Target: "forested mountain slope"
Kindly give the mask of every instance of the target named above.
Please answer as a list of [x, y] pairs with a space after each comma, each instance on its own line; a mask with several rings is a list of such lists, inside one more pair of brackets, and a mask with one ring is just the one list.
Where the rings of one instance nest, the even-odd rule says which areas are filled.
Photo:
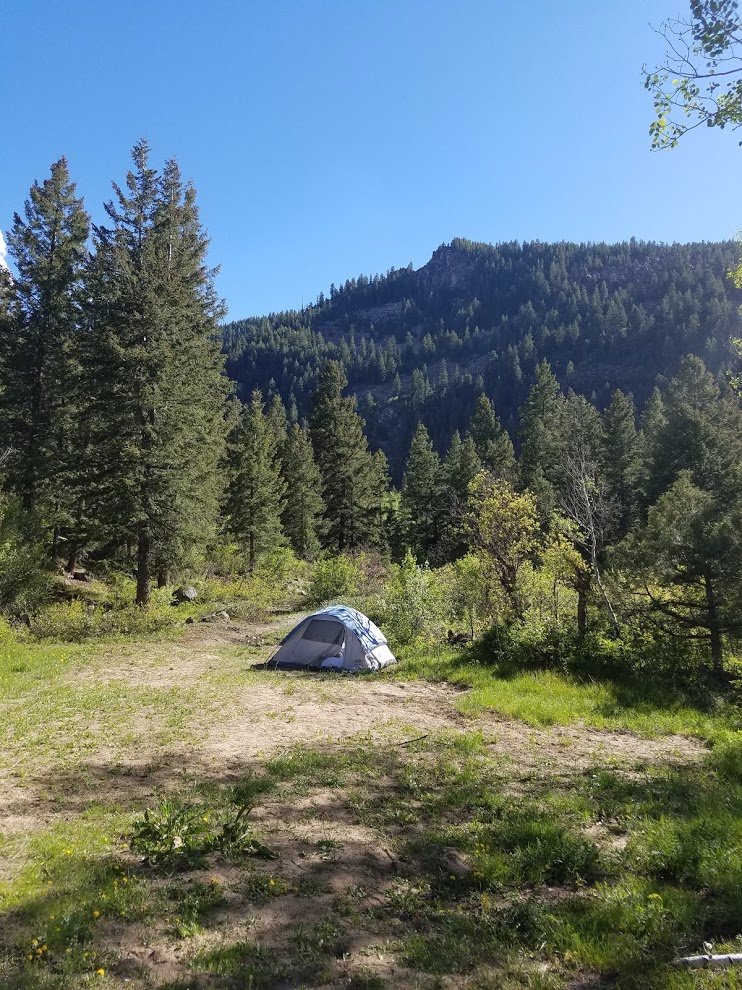
[[489, 245], [458, 239], [438, 248], [423, 268], [391, 269], [386, 275], [351, 279], [305, 309], [229, 323], [223, 332], [229, 370], [245, 398], [255, 386], [282, 396], [292, 415], [305, 416], [320, 366], [331, 357], [341, 361], [368, 425], [370, 441], [385, 450], [397, 475], [417, 420], [425, 422], [437, 447], [443, 451], [455, 429], [465, 429], [478, 393], [488, 393], [502, 422], [514, 434], [518, 407], [525, 399], [538, 362], [546, 357], [562, 384], [605, 406], [615, 388], [632, 393], [641, 406], [654, 386], [676, 373], [682, 355], [698, 354], [713, 372], [724, 373], [730, 358], [729, 339], [738, 332], [741, 293], [732, 287], [726, 273], [737, 260], [738, 247], [734, 242], [667, 245], [634, 241], [620, 244], [516, 243]]

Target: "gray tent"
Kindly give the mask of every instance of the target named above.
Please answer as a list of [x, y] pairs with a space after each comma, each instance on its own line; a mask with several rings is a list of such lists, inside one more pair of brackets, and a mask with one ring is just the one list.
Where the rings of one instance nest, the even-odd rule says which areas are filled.
[[333, 605], [320, 610], [303, 619], [283, 640], [278, 650], [268, 662], [269, 666], [292, 669], [330, 669], [351, 672], [363, 672], [376, 671], [394, 662], [395, 658], [388, 647], [386, 638], [374, 623], [355, 609], [341, 605]]

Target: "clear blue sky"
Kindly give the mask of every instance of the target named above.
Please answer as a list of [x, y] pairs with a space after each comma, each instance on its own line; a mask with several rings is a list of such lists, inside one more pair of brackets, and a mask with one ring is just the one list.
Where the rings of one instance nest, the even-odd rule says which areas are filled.
[[64, 153], [95, 220], [114, 180], [124, 176], [130, 147], [141, 134], [150, 139], [157, 160], [174, 154], [198, 190], [202, 219], [212, 238], [211, 261], [222, 269], [218, 285], [233, 318], [298, 306], [350, 276], [426, 261], [435, 247], [457, 235], [477, 240], [620, 240], [633, 236], [666, 241], [733, 238], [742, 219], [737, 193], [742, 152], [734, 135], [698, 130], [673, 152], [650, 153], [647, 130], [653, 108], [640, 79], [641, 65], [658, 61], [663, 47], [648, 25], [689, 9], [688, 0], [532, 0], [518, 5], [507, 0], [260, 0], [0, 0], [1, 127], [0, 132], [0, 228], [6, 230], [35, 178], [44, 179], [52, 161]]

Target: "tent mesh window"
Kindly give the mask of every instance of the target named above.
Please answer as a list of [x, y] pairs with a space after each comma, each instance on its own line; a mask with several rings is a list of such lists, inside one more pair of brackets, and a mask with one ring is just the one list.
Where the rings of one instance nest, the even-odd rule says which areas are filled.
[[331, 645], [340, 645], [345, 631], [344, 627], [339, 623], [331, 621], [318, 619], [312, 619], [301, 638], [316, 642]]

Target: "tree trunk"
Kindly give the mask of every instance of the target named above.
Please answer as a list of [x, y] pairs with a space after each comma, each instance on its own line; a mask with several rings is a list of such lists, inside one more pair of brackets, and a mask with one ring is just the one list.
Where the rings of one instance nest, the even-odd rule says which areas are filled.
[[593, 551], [592, 558], [592, 566], [594, 575], [602, 597], [609, 613], [614, 634], [617, 638], [620, 632], [618, 620], [602, 580], [597, 561], [597, 554]]
[[710, 634], [712, 668], [715, 674], [719, 675], [723, 673], [723, 647], [718, 615], [718, 609], [711, 571], [707, 566], [704, 576], [704, 582], [707, 607], [708, 626]]
[[70, 546], [66, 569], [67, 573], [72, 574], [77, 568], [77, 557], [78, 553], [77, 546], [73, 544]]
[[578, 635], [580, 639], [583, 639], [587, 633], [587, 595], [588, 585], [581, 579], [577, 586], [577, 593], [578, 597], [577, 604], [577, 619]]
[[160, 569], [157, 576], [157, 585], [158, 589], [166, 587], [168, 583], [168, 575], [166, 571]]
[[249, 559], [248, 563], [249, 567], [249, 573], [253, 575], [255, 568], [255, 535], [254, 531], [250, 531], [249, 536]]
[[150, 560], [151, 542], [148, 530], [143, 527], [140, 531], [138, 542], [137, 561], [137, 579], [135, 604], [142, 606], [150, 605]]

